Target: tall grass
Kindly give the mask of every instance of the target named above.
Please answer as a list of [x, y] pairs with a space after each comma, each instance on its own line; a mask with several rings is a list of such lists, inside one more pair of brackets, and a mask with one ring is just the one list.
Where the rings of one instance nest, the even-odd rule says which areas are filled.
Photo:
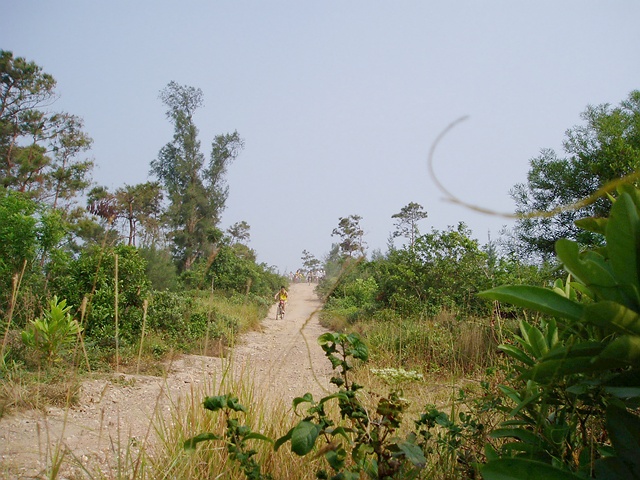
[[384, 311], [378, 314], [379, 318], [358, 322], [348, 328], [353, 329], [364, 336], [372, 352], [372, 361], [377, 364], [408, 367], [424, 373], [442, 373], [456, 376], [473, 374], [493, 365], [496, 360], [498, 339], [490, 320], [472, 317], [460, 320], [450, 313], [445, 311], [432, 318], [421, 318], [415, 317], [403, 318], [389, 311]]

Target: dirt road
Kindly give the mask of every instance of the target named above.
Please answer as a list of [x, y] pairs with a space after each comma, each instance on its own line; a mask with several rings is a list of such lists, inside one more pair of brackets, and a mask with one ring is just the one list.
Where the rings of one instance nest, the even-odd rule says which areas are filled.
[[[153, 419], [157, 412], [168, 416], [173, 402], [199, 391], [228, 367], [237, 375], [248, 375], [253, 378], [255, 394], [265, 398], [282, 399], [289, 406], [294, 397], [310, 392], [319, 397], [328, 391], [331, 368], [316, 340], [325, 331], [319, 324], [315, 312], [322, 306], [313, 291], [315, 285], [295, 284], [290, 287], [289, 305], [284, 320], [275, 320], [275, 306], [262, 323], [262, 331], [243, 334], [229, 359], [189, 355], [182, 356], [171, 363], [168, 373], [164, 378], [138, 375], [115, 375], [108, 379], [87, 380], [83, 382], [78, 404], [68, 409], [50, 408], [45, 412], [30, 411], [0, 418], [0, 478], [39, 478], [50, 467], [58, 447], [66, 451], [66, 459], [74, 458], [85, 465], [102, 465], [106, 469], [113, 468], [117, 453], [114, 447], [134, 449], [147, 442], [153, 442]], [[68, 478], [64, 472], [78, 471], [76, 467], [64, 465], [59, 478]], [[209, 392], [214, 394], [227, 392]]]

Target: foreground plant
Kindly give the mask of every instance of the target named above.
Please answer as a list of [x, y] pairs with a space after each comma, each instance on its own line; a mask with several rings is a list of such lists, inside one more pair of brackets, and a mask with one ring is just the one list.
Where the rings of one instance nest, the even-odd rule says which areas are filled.
[[[335, 475], [330, 476], [325, 470], [318, 471], [318, 478], [345, 479], [358, 479], [362, 471], [370, 478], [414, 478], [427, 462], [415, 432], [402, 438], [396, 434], [402, 422], [402, 417], [408, 405], [400, 390], [393, 391], [387, 396], [379, 399], [375, 412], [368, 411], [358, 397], [357, 392], [364, 387], [351, 381], [348, 373], [353, 367], [351, 359], [368, 361], [368, 348], [355, 334], [326, 333], [319, 337], [318, 342], [338, 374], [329, 380], [340, 389], [337, 393], [324, 397], [316, 402], [310, 393], [293, 400], [294, 408], [307, 402], [309, 406], [303, 419], [284, 436], [275, 442], [275, 450], [290, 440], [292, 452], [304, 456], [313, 450], [317, 440], [321, 438], [325, 441], [318, 453], [323, 455]], [[336, 425], [326, 412], [325, 404], [334, 398], [338, 402], [341, 418], [346, 419], [346, 423]]]
[[82, 328], [76, 320], [70, 314], [71, 306], [67, 306], [65, 299], [58, 300], [56, 295], [49, 301], [49, 308], [45, 310], [41, 318], [33, 320], [27, 329], [21, 332], [23, 343], [27, 346], [35, 349], [41, 353], [49, 365], [57, 360], [67, 345], [75, 341]]
[[250, 427], [241, 424], [236, 415], [240, 412], [246, 413], [246, 408], [238, 403], [238, 399], [234, 394], [206, 397], [203, 405], [208, 410], [215, 412], [222, 411], [226, 419], [226, 429], [225, 438], [213, 433], [202, 433], [188, 440], [183, 444], [186, 450], [194, 450], [199, 442], [214, 440], [225, 440], [229, 457], [240, 464], [248, 480], [268, 480], [272, 477], [267, 474], [262, 474], [260, 466], [253, 457], [257, 454], [256, 450], [249, 447], [247, 441], [252, 440], [259, 440], [274, 443], [271, 439], [261, 434], [251, 431]]
[[[213, 411], [222, 411], [227, 419], [225, 437], [212, 433], [204, 433], [187, 440], [184, 445], [186, 449], [194, 449], [199, 442], [211, 440], [225, 440], [230, 457], [240, 463], [247, 478], [260, 480], [270, 478], [269, 474], [263, 474], [254, 458], [256, 451], [248, 447], [249, 440], [274, 442], [274, 452], [289, 442], [292, 452], [302, 457], [314, 453], [314, 458], [324, 458], [328, 467], [316, 470], [317, 479], [360, 479], [363, 475], [372, 479], [408, 479], [435, 473], [435, 467], [428, 471], [426, 454], [433, 455], [438, 466], [464, 476], [475, 475], [474, 461], [469, 460], [468, 452], [460, 447], [464, 440], [482, 434], [482, 426], [467, 414], [459, 413], [459, 423], [433, 406], [427, 406], [424, 413], [413, 424], [413, 429], [407, 427], [408, 433], [400, 434], [400, 429], [408, 404], [398, 386], [400, 376], [409, 380], [419, 380], [418, 374], [396, 369], [382, 372], [394, 379], [395, 388], [387, 395], [379, 398], [374, 409], [368, 408], [359, 397], [364, 387], [352, 381], [351, 376], [354, 361], [367, 362], [369, 353], [367, 347], [356, 334], [325, 333], [317, 339], [337, 374], [329, 380], [338, 388], [337, 392], [316, 400], [308, 393], [293, 400], [294, 411], [303, 418], [283, 436], [274, 441], [239, 423], [236, 417], [246, 411], [233, 394], [206, 398], [204, 407]], [[326, 412], [330, 402], [337, 402], [341, 421], [335, 420]], [[463, 463], [464, 475], [458, 468]], [[307, 408], [299, 412], [304, 404]]]
[[604, 235], [607, 244], [603, 248], [581, 252], [578, 243], [564, 239], [556, 243], [557, 256], [570, 275], [566, 283], [559, 282], [551, 289], [523, 286], [500, 287], [484, 292], [481, 296], [527, 308], [551, 317], [538, 326], [522, 321], [516, 345], [504, 345], [500, 348], [515, 361], [519, 376], [515, 385], [502, 385], [502, 391], [511, 402], [508, 421], [492, 433], [492, 438], [504, 441], [497, 449], [488, 448], [490, 460], [481, 470], [486, 479], [534, 478], [529, 473], [536, 472], [535, 478], [571, 479], [581, 478], [616, 479], [640, 479], [640, 335], [640, 190], [626, 185], [620, 189], [608, 219], [585, 219], [576, 223], [579, 227]]

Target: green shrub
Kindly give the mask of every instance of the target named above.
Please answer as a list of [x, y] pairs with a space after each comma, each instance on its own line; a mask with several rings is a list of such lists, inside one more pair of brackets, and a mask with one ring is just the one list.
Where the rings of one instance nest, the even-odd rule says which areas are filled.
[[33, 320], [26, 330], [22, 331], [22, 339], [25, 345], [39, 351], [48, 364], [53, 363], [63, 352], [66, 346], [76, 341], [78, 336], [82, 329], [76, 320], [70, 315], [71, 307], [66, 305], [66, 299], [59, 300], [55, 295], [49, 304], [49, 308], [43, 312], [43, 317]]
[[115, 257], [118, 256], [118, 308], [120, 335], [124, 338], [134, 339], [140, 332], [142, 321], [142, 307], [144, 299], [148, 296], [150, 285], [145, 273], [145, 263], [135, 247], [119, 246], [114, 248], [100, 249], [94, 246], [82, 251], [78, 259], [72, 260], [68, 265], [56, 266], [52, 269], [50, 286], [51, 290], [59, 296], [65, 298], [73, 305], [80, 306], [85, 296], [89, 299], [84, 320], [85, 333], [89, 337], [103, 338], [115, 335]]
[[566, 282], [558, 282], [550, 289], [522, 286], [505, 286], [487, 291], [482, 296], [540, 312], [547, 318], [538, 325], [521, 320], [519, 334], [511, 344], [505, 344], [500, 347], [513, 361], [519, 375], [512, 383], [501, 386], [507, 402], [505, 409], [510, 418], [490, 434], [496, 443], [488, 449], [490, 460], [482, 470], [485, 479], [514, 479], [534, 470], [546, 478], [585, 478], [617, 479], [636, 478], [640, 469], [640, 418], [638, 411], [640, 394], [640, 190], [626, 185], [620, 189], [607, 219], [585, 219], [576, 223], [580, 227], [606, 236], [606, 247], [582, 252], [577, 242], [563, 239], [556, 242], [556, 253], [569, 274]]

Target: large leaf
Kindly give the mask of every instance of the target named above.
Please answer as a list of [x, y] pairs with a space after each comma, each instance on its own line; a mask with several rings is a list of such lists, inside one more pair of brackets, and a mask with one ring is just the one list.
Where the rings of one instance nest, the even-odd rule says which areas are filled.
[[605, 345], [595, 342], [586, 342], [569, 347], [558, 347], [539, 360], [537, 364], [526, 372], [522, 374], [523, 378], [535, 381], [544, 384], [555, 381], [564, 376], [609, 368], [607, 364], [593, 361], [594, 357], [603, 352]]
[[556, 253], [568, 272], [587, 286], [615, 287], [617, 283], [610, 269], [601, 256], [589, 251], [581, 257], [579, 243], [565, 239], [559, 239], [555, 245]]
[[525, 348], [534, 358], [538, 359], [548, 352], [548, 346], [544, 334], [537, 328], [524, 321], [520, 321], [520, 329], [524, 342], [521, 343]]
[[584, 319], [588, 322], [598, 326], [610, 332], [614, 331], [620, 333], [636, 335], [640, 335], [640, 316], [637, 312], [617, 303], [608, 301], [603, 301], [585, 306]]
[[600, 234], [605, 236], [605, 231], [608, 220], [607, 218], [589, 217], [581, 219], [574, 222], [577, 227], [591, 232]]
[[[640, 221], [636, 207], [628, 194], [622, 193], [614, 204], [611, 210], [606, 230], [607, 248], [614, 273], [618, 281], [630, 296], [630, 292], [626, 290], [627, 286], [636, 286], [636, 290], [640, 284], [639, 279], [638, 247], [640, 243]], [[640, 303], [636, 297], [636, 306]]]
[[538, 480], [542, 479], [549, 480], [578, 480], [581, 478], [569, 472], [558, 469], [548, 464], [537, 461], [521, 458], [501, 458], [503, 459], [493, 460], [481, 467], [481, 472], [485, 480]]
[[534, 366], [535, 361], [524, 352], [518, 348], [514, 346], [506, 344], [502, 344], [498, 346], [498, 349], [506, 353], [510, 356], [519, 361], [529, 366]]
[[318, 425], [308, 421], [302, 421], [297, 425], [295, 426], [291, 432], [291, 448], [293, 452], [300, 456], [303, 456], [307, 454], [313, 449], [316, 440], [319, 434], [320, 428]]
[[477, 294], [481, 297], [499, 301], [534, 310], [554, 316], [556, 316], [574, 321], [578, 321], [582, 317], [583, 306], [556, 293], [549, 289], [532, 286], [516, 285], [518, 286], [505, 286], [497, 287]]
[[[611, 368], [621, 367], [623, 364], [640, 367], [640, 336], [623, 335], [610, 342], [604, 350], [595, 360], [600, 360], [609, 364]], [[620, 362], [617, 364], [612, 364], [611, 361], [615, 361]]]
[[405, 457], [415, 466], [422, 468], [426, 465], [426, 459], [422, 450], [423, 449], [411, 441], [406, 441], [404, 442], [399, 442], [397, 446], [404, 454]]

